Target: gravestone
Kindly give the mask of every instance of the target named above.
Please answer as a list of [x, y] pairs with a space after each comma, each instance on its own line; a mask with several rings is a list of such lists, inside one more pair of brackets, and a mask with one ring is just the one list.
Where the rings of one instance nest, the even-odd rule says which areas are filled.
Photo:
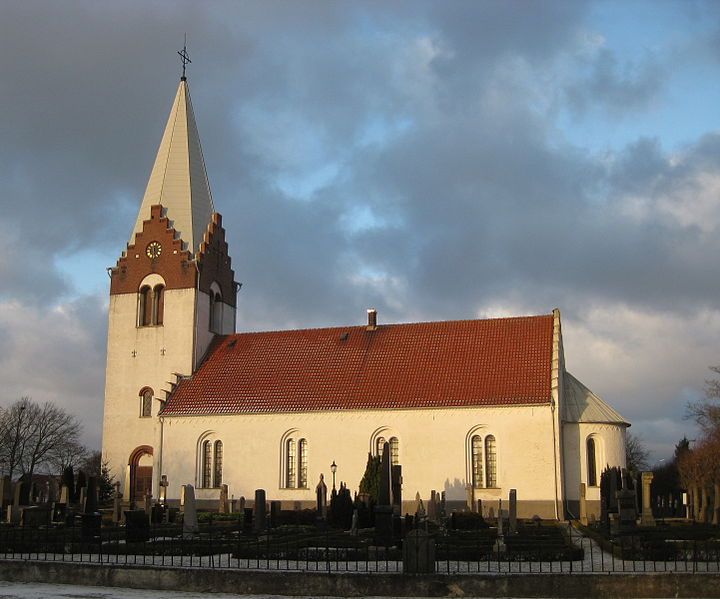
[[587, 510], [586, 489], [586, 483], [580, 483], [579, 509], [579, 520], [582, 525], [587, 526], [588, 524]]
[[392, 476], [389, 443], [385, 442], [382, 453], [380, 479], [378, 498], [378, 504], [374, 507], [375, 519], [375, 541], [377, 545], [388, 546], [392, 544], [393, 534]]
[[182, 512], [184, 511], [185, 499], [185, 486], [181, 484], [180, 490], [179, 503], [180, 511]]
[[253, 529], [253, 508], [243, 508], [243, 531], [246, 533], [251, 533]]
[[503, 516], [504, 516], [502, 508], [502, 499], [499, 499], [498, 504], [497, 521], [498, 535], [503, 537], [504, 531], [504, 523]]
[[10, 477], [8, 475], [4, 475], [0, 480], [0, 508], [4, 508], [5, 506], [10, 504], [12, 500], [12, 485]]
[[96, 476], [91, 476], [88, 478], [87, 495], [85, 505], [85, 513], [94, 513], [98, 512], [98, 480]]
[[80, 490], [79, 497], [79, 505], [81, 512], [85, 512], [85, 508], [87, 492], [87, 487], [83, 486]]
[[432, 522], [437, 522], [437, 510], [436, 495], [436, 491], [432, 489], [430, 499], [428, 503], [427, 514], [427, 518]]
[[276, 528], [280, 523], [281, 502], [279, 501], [270, 501], [270, 528]]
[[254, 530], [257, 534], [266, 530], [266, 494], [264, 489], [258, 489], [255, 491], [254, 514]]
[[150, 530], [147, 514], [142, 510], [126, 510], [124, 514], [126, 537], [127, 543], [142, 542], [146, 542], [149, 540]]
[[652, 511], [651, 500], [651, 484], [654, 476], [652, 472], [641, 472], [642, 490], [642, 507], [641, 520], [640, 522], [641, 526], [655, 526], [656, 524]]
[[510, 489], [509, 496], [509, 532], [511, 535], [517, 533], [517, 493], [516, 489]]
[[120, 492], [120, 482], [118, 481], [113, 484], [114, 489], [113, 506], [113, 515], [112, 519], [113, 523], [117, 524], [121, 521], [122, 515], [121, 503], [122, 495]]
[[466, 493], [466, 506], [468, 510], [472, 512], [474, 509], [474, 490], [472, 485], [466, 485], [465, 489]]
[[36, 506], [22, 508], [21, 514], [21, 524], [23, 527], [36, 528], [49, 525], [51, 516], [50, 509], [46, 507]]
[[52, 505], [52, 515], [51, 513], [52, 522], [55, 523], [64, 522], [66, 517], [66, 511], [67, 507], [65, 503], [55, 502]]
[[160, 504], [164, 506], [167, 501], [167, 489], [169, 484], [168, 480], [167, 475], [161, 475], [161, 479], [159, 483], [159, 495], [158, 500]]
[[617, 503], [618, 509], [617, 513], [618, 517], [617, 520], [620, 531], [628, 530], [634, 528], [636, 524], [637, 515], [636, 504], [636, 496], [633, 490], [622, 489], [616, 493]]
[[407, 534], [403, 543], [403, 573], [408, 574], [427, 574], [435, 572], [435, 541], [426, 531], [416, 528]]
[[95, 541], [100, 538], [101, 523], [102, 517], [98, 511], [93, 513], [85, 513], [81, 514], [81, 539], [86, 542]]
[[482, 499], [478, 499], [476, 503], [477, 503], [477, 513], [481, 515], [482, 516], [484, 516], [483, 511], [483, 506]]
[[351, 528], [350, 532], [351, 536], [357, 536], [358, 532], [359, 513], [357, 509], [354, 509], [353, 512], [351, 524]]
[[59, 502], [65, 505], [68, 505], [70, 497], [69, 494], [69, 488], [68, 486], [63, 484], [61, 487], [60, 498]]
[[13, 493], [13, 506], [18, 508], [21, 504], [21, 499], [23, 488], [23, 482], [17, 481], [14, 486]]
[[144, 495], [144, 510], [148, 516], [150, 515], [152, 504], [152, 496], [149, 492]]
[[198, 533], [198, 523], [195, 499], [194, 488], [192, 484], [184, 485], [185, 492], [184, 495], [185, 502], [183, 524], [183, 536], [192, 536]]
[[58, 483], [57, 479], [54, 477], [49, 480], [48, 495], [48, 502], [51, 503], [57, 502], [59, 498], [59, 490]]
[[6, 523], [14, 525], [20, 524], [21, 516], [21, 510], [19, 506], [12, 505], [8, 505], [6, 509]]
[[324, 481], [324, 475], [320, 474], [319, 484], [316, 487], [316, 518], [323, 521], [327, 519], [327, 486]]
[[231, 513], [230, 512], [228, 504], [228, 484], [222, 484], [220, 490], [219, 502], [218, 507], [218, 513], [223, 514]]

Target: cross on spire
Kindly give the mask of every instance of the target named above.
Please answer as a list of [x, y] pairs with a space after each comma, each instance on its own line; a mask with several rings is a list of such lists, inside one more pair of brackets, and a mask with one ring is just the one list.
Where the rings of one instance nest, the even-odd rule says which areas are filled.
[[186, 39], [187, 37], [185, 33], [183, 50], [181, 52], [179, 51], [176, 53], [181, 57], [182, 67], [182, 72], [181, 81], [186, 81], [186, 65], [192, 62], [189, 57], [186, 46]]

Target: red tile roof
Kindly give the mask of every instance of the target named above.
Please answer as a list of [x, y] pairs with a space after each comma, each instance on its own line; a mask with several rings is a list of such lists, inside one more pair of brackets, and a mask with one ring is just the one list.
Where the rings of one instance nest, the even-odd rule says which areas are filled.
[[542, 404], [550, 401], [553, 316], [544, 316], [384, 325], [371, 332], [363, 326], [234, 334], [217, 339], [202, 364], [192, 377], [181, 380], [163, 408], [162, 415], [189, 415], [294, 412], [336, 410], [462, 407], [473, 406]]

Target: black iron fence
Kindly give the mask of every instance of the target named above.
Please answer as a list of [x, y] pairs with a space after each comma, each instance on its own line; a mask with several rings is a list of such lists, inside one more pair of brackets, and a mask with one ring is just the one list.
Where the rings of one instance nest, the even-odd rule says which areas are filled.
[[[495, 529], [484, 531], [440, 531], [406, 543], [404, 556], [402, 540], [389, 547], [376, 543], [372, 530], [362, 530], [355, 535], [342, 531], [305, 526], [285, 526], [259, 533], [249, 531], [236, 522], [210, 522], [199, 526], [197, 532], [185, 535], [181, 525], [163, 524], [134, 527], [57, 526], [36, 528], [0, 526], [0, 559], [76, 562], [129, 566], [191, 567], [330, 572], [379, 572], [434, 571], [444, 573], [565, 573], [720, 572], [720, 542], [717, 538], [699, 539], [680, 539], [627, 535], [610, 540], [593, 539], [563, 525], [522, 529], [512, 535], [498, 536]], [[414, 569], [407, 567], [409, 558]]]

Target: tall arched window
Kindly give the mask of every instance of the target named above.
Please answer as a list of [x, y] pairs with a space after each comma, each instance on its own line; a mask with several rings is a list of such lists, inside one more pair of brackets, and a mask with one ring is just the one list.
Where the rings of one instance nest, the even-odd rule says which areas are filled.
[[152, 406], [153, 390], [147, 387], [142, 389], [140, 393], [141, 401], [140, 412], [140, 416], [144, 418], [151, 417], [152, 415]]
[[153, 290], [152, 313], [151, 322], [155, 325], [163, 325], [164, 305], [164, 286], [161, 284], [157, 284]]
[[399, 442], [398, 438], [394, 436], [389, 439], [389, 444], [391, 461], [391, 465], [399, 465]]
[[587, 455], [588, 486], [597, 486], [596, 452], [595, 441], [593, 437], [588, 437], [586, 445]]
[[386, 439], [383, 437], [378, 437], [376, 441], [376, 455], [382, 458], [384, 449], [384, 444], [386, 443]]
[[214, 443], [214, 487], [220, 487], [222, 484], [223, 454], [223, 445], [222, 441], [218, 440]]
[[212, 445], [210, 440], [203, 441], [202, 450], [202, 488], [211, 488], [212, 468]]
[[210, 294], [209, 326], [211, 332], [222, 333], [223, 311], [222, 297], [221, 292], [211, 289]]
[[150, 286], [144, 286], [140, 288], [138, 298], [138, 326], [149, 326], [152, 322], [153, 302], [151, 290]]
[[483, 443], [482, 438], [478, 435], [474, 435], [471, 440], [472, 464], [472, 477], [473, 487], [478, 488], [484, 488], [483, 463], [483, 457], [482, 453], [483, 449]]
[[307, 447], [307, 439], [300, 439], [298, 446], [298, 462], [299, 466], [298, 473], [298, 488], [308, 488], [308, 470]]
[[492, 488], [497, 487], [497, 466], [496, 443], [494, 435], [488, 435], [485, 439], [485, 466], [487, 479], [486, 480], [488, 488]]
[[286, 488], [295, 488], [296, 484], [296, 448], [295, 441], [291, 438], [286, 441]]

